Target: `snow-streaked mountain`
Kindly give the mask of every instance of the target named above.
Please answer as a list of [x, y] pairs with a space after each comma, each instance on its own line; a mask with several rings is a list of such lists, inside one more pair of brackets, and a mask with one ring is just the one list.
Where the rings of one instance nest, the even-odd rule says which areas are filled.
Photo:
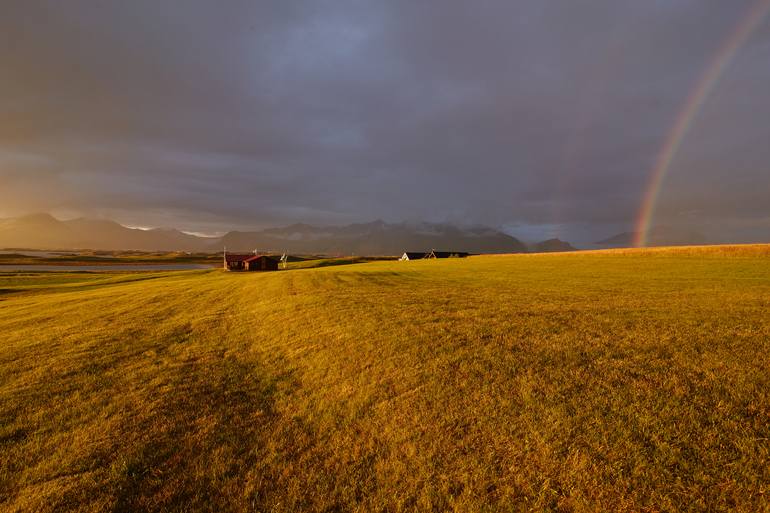
[[252, 251], [333, 254], [378, 255], [398, 255], [405, 251], [427, 251], [431, 249], [483, 253], [527, 252], [526, 247], [516, 238], [494, 229], [481, 226], [462, 228], [449, 224], [427, 223], [386, 223], [380, 220], [369, 223], [357, 223], [344, 226], [319, 227], [306, 224], [298, 224], [249, 232], [232, 231], [222, 237], [210, 238], [196, 236], [173, 229], [157, 229], [145, 230], [125, 227], [113, 221], [89, 219], [59, 220], [48, 214], [35, 214], [11, 219], [0, 219], [0, 248], [177, 251], [218, 251], [225, 247], [230, 251]]
[[0, 247], [7, 247], [37, 249], [96, 249], [105, 250], [194, 251], [204, 249], [212, 240], [191, 235], [172, 229], [155, 229], [147, 230], [128, 228], [110, 220], [80, 219], [61, 221], [47, 214], [34, 214], [17, 218], [0, 220]]
[[360, 223], [335, 227], [316, 227], [303, 224], [252, 232], [230, 232], [222, 238], [221, 243], [235, 250], [249, 250], [306, 253], [375, 255], [398, 255], [405, 251], [427, 251], [431, 249], [461, 251], [476, 253], [495, 253], [526, 252], [526, 247], [516, 238], [494, 229], [483, 227], [462, 228], [447, 224], [425, 223], [386, 223], [380, 220], [370, 223]]

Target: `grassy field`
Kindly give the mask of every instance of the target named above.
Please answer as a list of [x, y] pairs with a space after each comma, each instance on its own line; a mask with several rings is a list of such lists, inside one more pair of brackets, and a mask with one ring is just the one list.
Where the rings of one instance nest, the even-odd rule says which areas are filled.
[[[223, 257], [221, 253], [140, 252], [136, 251], [128, 252], [83, 252], [52, 254], [48, 257], [17, 252], [11, 253], [0, 253], [0, 265], [69, 265], [74, 266], [160, 264], [200, 264], [221, 267]], [[288, 267], [293, 269], [339, 265], [385, 260], [397, 260], [395, 256], [361, 257], [332, 257], [320, 255], [290, 255]], [[280, 254], [273, 257], [280, 258]]]
[[477, 257], [436, 261], [362, 263], [264, 273], [228, 273], [219, 270], [152, 273], [0, 274], [0, 510], [20, 511], [770, 511], [770, 246]]
[[157, 252], [156, 253], [132, 251], [121, 252], [115, 251], [97, 251], [52, 253], [47, 256], [34, 255], [20, 250], [15, 252], [0, 253], [0, 265], [100, 265], [131, 264], [183, 264], [187, 263], [221, 265], [223, 255], [212, 253]]

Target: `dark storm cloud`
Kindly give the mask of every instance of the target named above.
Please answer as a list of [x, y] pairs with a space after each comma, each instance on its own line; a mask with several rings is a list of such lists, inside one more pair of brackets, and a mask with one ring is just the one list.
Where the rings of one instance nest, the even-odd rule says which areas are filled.
[[[659, 1], [383, 2], [205, 2], [197, 1], [68, 2], [4, 1], [0, 7], [0, 215], [42, 210], [109, 216], [128, 223], [214, 230], [297, 221], [335, 223], [383, 218], [487, 223], [530, 232], [559, 230], [602, 234], [611, 227], [631, 226], [659, 148], [695, 81], [754, 2], [682, 0]], [[659, 222], [702, 222], [734, 232], [736, 226], [751, 226], [752, 234], [768, 230], [769, 161], [770, 111], [770, 26], [765, 22], [733, 61], [684, 143], [661, 197]]]

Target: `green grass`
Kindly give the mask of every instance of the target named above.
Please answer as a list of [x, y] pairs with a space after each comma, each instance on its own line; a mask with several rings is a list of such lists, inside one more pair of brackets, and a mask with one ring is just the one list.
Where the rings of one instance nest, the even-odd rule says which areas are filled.
[[769, 511], [770, 505], [770, 252], [767, 246], [733, 248], [477, 257], [439, 261], [383, 262], [259, 273], [211, 271], [0, 275], [0, 318], [0, 510], [15, 511]]

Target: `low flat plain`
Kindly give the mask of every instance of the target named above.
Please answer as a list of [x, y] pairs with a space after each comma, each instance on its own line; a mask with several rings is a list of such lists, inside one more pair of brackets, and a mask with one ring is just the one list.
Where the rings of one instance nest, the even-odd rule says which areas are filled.
[[230, 273], [220, 270], [149, 273], [9, 273], [0, 275], [0, 510], [16, 511], [770, 511], [770, 245], [755, 245], [528, 255], [488, 256], [430, 261], [361, 263], [298, 268], [270, 273]]

